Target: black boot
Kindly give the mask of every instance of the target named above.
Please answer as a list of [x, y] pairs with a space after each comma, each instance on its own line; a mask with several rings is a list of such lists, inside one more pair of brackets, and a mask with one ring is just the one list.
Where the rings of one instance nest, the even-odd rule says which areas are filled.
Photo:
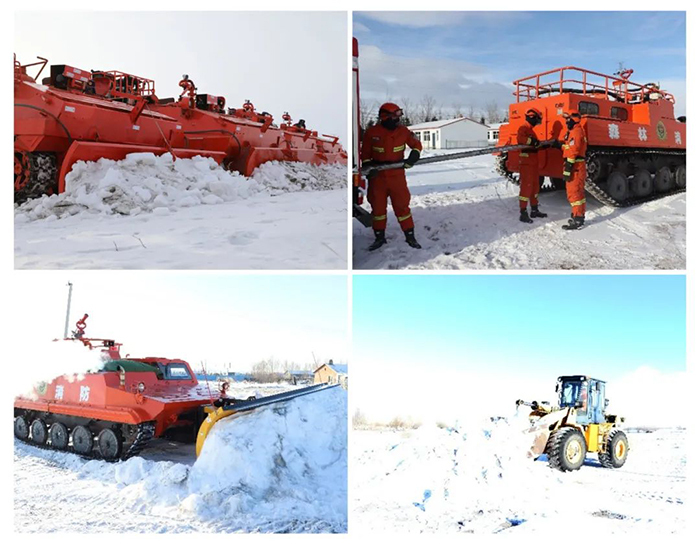
[[373, 251], [379, 248], [383, 245], [387, 243], [385, 236], [385, 230], [374, 230], [375, 238], [374, 242], [368, 247], [368, 251]]
[[406, 241], [410, 247], [417, 249], [421, 249], [422, 247], [417, 241], [415, 237], [414, 230], [415, 229], [411, 228], [404, 231]]
[[530, 217], [533, 218], [546, 218], [548, 214], [539, 211], [539, 210], [538, 206], [532, 206], [531, 208]]
[[567, 230], [577, 230], [583, 228], [584, 224], [584, 216], [576, 216], [568, 220], [567, 224], [562, 225], [562, 229]]
[[519, 219], [521, 222], [528, 223], [533, 223], [533, 221], [530, 217], [527, 212], [527, 208], [526, 210], [525, 208], [520, 210], [520, 215]]

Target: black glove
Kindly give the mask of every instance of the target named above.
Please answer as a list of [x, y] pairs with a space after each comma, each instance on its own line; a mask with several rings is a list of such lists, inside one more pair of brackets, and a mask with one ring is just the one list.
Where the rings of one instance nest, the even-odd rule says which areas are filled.
[[370, 168], [370, 170], [366, 171], [366, 176], [369, 181], [373, 180], [379, 173], [379, 172], [380, 171], [375, 168]]
[[568, 160], [567, 160], [564, 165], [563, 177], [564, 181], [568, 183], [569, 182], [571, 181], [572, 171], [574, 163], [573, 163]]
[[410, 168], [419, 160], [420, 156], [420, 152], [416, 149], [412, 149], [408, 156], [404, 161], [404, 167], [406, 168]]
[[562, 142], [555, 139], [551, 141], [551, 147], [558, 149], [561, 149], [562, 147]]

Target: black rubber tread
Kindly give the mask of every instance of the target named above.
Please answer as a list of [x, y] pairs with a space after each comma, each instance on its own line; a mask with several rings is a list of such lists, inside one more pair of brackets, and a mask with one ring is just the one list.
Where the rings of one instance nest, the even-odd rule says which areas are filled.
[[58, 170], [56, 156], [54, 153], [42, 152], [26, 153], [29, 170], [29, 179], [25, 187], [20, 190], [15, 192], [14, 199], [16, 203], [20, 204], [25, 201], [30, 199], [39, 197], [46, 194], [58, 193]]
[[97, 448], [101, 457], [106, 460], [115, 460], [120, 458], [122, 452], [123, 438], [120, 431], [108, 428], [105, 428], [100, 431], [97, 438]]
[[[678, 193], [684, 192], [686, 188], [676, 188], [664, 193], [654, 193], [645, 197], [632, 197], [628, 196], [625, 200], [616, 200], [606, 192], [604, 186], [606, 179], [601, 179], [596, 183], [587, 177], [585, 187], [588, 192], [601, 203], [614, 207], [627, 207], [655, 200]], [[685, 159], [686, 152], [684, 150], [626, 149], [596, 148], [587, 152], [586, 159], [586, 163], [594, 159], [603, 158], [607, 157], [621, 159], [626, 156], [637, 155], [635, 156], [672, 157], [682, 157]]]
[[[579, 470], [585, 460], [587, 450], [585, 440], [582, 433], [578, 429], [571, 427], [562, 427], [551, 434], [545, 450], [548, 456], [550, 467], [563, 472]], [[570, 464], [565, 456], [565, 452], [566, 446], [570, 440], [579, 439], [575, 437], [580, 437], [584, 453], [580, 464], [576, 465]]]
[[49, 429], [49, 435], [50, 445], [52, 449], [56, 449], [61, 451], [67, 449], [69, 444], [69, 433], [67, 427], [62, 423], [58, 422], [54, 422]]
[[19, 439], [24, 441], [28, 440], [29, 434], [29, 425], [25, 417], [20, 415], [15, 417], [14, 422], [14, 433], [15, 437]]
[[[626, 460], [629, 450], [629, 444], [625, 433], [619, 429], [612, 429], [607, 438], [604, 450], [598, 453], [599, 461], [604, 468], [619, 468], [623, 466]], [[613, 454], [615, 446], [619, 440], [625, 440], [625, 456], [621, 459], [616, 459]]]
[[30, 428], [31, 434], [31, 443], [38, 445], [44, 445], [48, 438], [48, 430], [46, 424], [41, 418], [37, 418], [32, 421]]

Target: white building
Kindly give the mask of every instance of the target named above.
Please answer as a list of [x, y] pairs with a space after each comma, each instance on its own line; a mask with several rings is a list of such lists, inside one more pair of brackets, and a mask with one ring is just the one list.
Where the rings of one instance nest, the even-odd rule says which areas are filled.
[[464, 117], [460, 118], [421, 123], [408, 127], [420, 140], [424, 149], [446, 149], [484, 147], [488, 146], [488, 136], [489, 126]]
[[502, 126], [508, 123], [495, 123], [489, 125], [488, 130], [488, 135], [487, 137], [489, 145], [497, 145], [499, 138], [499, 131]]

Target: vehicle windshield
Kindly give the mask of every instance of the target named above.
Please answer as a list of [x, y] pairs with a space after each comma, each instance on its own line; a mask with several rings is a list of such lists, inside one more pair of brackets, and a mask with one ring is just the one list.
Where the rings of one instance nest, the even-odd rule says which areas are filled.
[[574, 407], [576, 403], [579, 399], [581, 388], [583, 382], [579, 381], [571, 381], [569, 382], [563, 382], [561, 386], [560, 401], [560, 407]]
[[186, 364], [180, 363], [168, 363], [170, 364], [163, 365], [165, 370], [165, 379], [174, 380], [187, 380], [191, 379], [191, 375]]

